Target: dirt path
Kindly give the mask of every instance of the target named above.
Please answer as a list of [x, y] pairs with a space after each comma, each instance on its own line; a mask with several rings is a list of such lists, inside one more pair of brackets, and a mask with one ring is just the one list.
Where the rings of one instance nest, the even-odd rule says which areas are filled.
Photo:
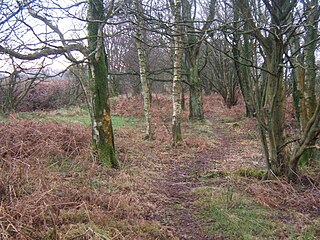
[[[165, 215], [165, 219], [162, 219], [163, 223], [174, 228], [175, 236], [179, 239], [204, 239], [202, 240], [209, 239], [202, 229], [203, 224], [198, 217], [195, 216], [196, 210], [193, 203], [196, 199], [192, 192], [192, 190], [202, 186], [202, 183], [195, 177], [191, 177], [191, 172], [197, 171], [196, 167], [196, 163], [189, 159], [183, 165], [179, 165], [179, 163], [174, 163], [166, 173], [166, 180], [161, 182], [160, 185], [167, 196], [170, 200], [169, 204], [164, 209]], [[201, 161], [198, 165], [204, 165]]]
[[210, 133], [203, 133], [211, 135], [211, 140], [215, 142], [213, 149], [197, 153], [192, 157], [178, 161], [174, 161], [169, 164], [168, 165], [163, 178], [159, 180], [159, 190], [164, 192], [170, 201], [164, 207], [164, 213], [162, 218], [160, 221], [165, 225], [174, 229], [175, 239], [188, 240], [205, 240], [214, 239], [216, 238], [211, 238], [206, 234], [204, 229], [205, 223], [196, 215], [198, 211], [193, 203], [197, 200], [197, 196], [192, 191], [198, 188], [209, 184], [199, 178], [199, 177], [209, 170], [212, 169], [220, 170], [220, 166], [225, 158], [228, 151], [239, 146], [233, 133], [217, 119], [211, 118], [208, 127], [214, 134], [214, 136]]
[[[135, 141], [133, 151], [137, 151], [138, 156], [142, 155], [146, 163], [150, 162], [150, 167], [146, 165], [146, 171], [153, 174], [150, 174], [151, 190], [146, 191], [150, 203], [156, 207], [145, 214], [145, 219], [162, 226], [166, 235], [165, 239], [198, 240], [221, 239], [221, 236], [208, 236], [205, 229], [208, 224], [200, 217], [198, 204], [201, 197], [196, 189], [206, 186], [214, 186], [223, 188], [227, 182], [227, 178], [221, 177], [209, 180], [202, 176], [214, 171], [232, 171], [241, 167], [251, 166], [261, 158], [260, 150], [256, 151], [259, 145], [255, 133], [254, 121], [245, 118], [244, 105], [235, 106], [232, 110], [225, 108], [219, 96], [215, 95], [206, 100], [206, 122], [197, 124], [190, 123], [185, 112], [183, 127], [184, 140], [180, 147], [171, 148], [170, 117], [168, 110], [172, 100], [167, 98], [158, 100], [153, 105], [158, 109], [154, 110], [155, 134], [156, 140], [151, 143], [139, 142], [139, 146]], [[116, 109], [124, 109], [122, 104]]]

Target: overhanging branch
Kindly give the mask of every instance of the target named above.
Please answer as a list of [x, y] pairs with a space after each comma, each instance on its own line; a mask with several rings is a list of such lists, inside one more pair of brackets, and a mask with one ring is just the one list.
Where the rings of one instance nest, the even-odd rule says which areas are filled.
[[18, 52], [11, 49], [6, 48], [0, 45], [0, 54], [7, 54], [10, 56], [23, 60], [34, 60], [39, 59], [43, 57], [47, 57], [53, 55], [57, 55], [64, 54], [70, 51], [78, 51], [84, 53], [85, 49], [82, 45], [78, 44], [72, 44], [67, 46], [54, 48], [48, 48], [46, 47], [40, 50], [33, 53], [27, 54], [23, 54]]

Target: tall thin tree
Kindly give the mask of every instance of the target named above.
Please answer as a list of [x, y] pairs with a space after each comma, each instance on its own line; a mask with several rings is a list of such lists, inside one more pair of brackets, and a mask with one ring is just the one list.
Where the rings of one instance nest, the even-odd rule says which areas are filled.
[[89, 78], [90, 76], [93, 92], [92, 96], [93, 98], [93, 107], [92, 130], [94, 145], [99, 158], [106, 166], [119, 167], [119, 164], [116, 158], [112, 125], [108, 92], [108, 61], [105, 49], [103, 30], [105, 22], [105, 18], [103, 0], [88, 0], [88, 28], [89, 62]]
[[182, 110], [181, 105], [181, 94], [182, 88], [181, 84], [182, 78], [182, 60], [183, 50], [182, 33], [183, 35], [182, 28], [182, 7], [181, 0], [174, 0], [172, 5], [174, 18], [174, 69], [172, 89], [173, 114], [172, 117], [172, 135], [174, 144], [182, 140], [181, 123], [181, 114]]

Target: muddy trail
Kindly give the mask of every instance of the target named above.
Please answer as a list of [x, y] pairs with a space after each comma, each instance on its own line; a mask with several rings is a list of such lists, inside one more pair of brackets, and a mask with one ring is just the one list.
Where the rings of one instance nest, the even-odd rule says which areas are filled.
[[225, 123], [219, 119], [211, 116], [207, 121], [205, 130], [202, 129], [199, 134], [209, 142], [210, 147], [204, 151], [200, 151], [189, 157], [180, 159], [176, 159], [167, 164], [163, 176], [156, 180], [158, 190], [170, 200], [162, 207], [163, 209], [162, 216], [158, 220], [163, 224], [173, 230], [174, 234], [173, 239], [190, 240], [200, 240], [219, 239], [219, 237], [209, 237], [206, 232], [205, 228], [207, 224], [199, 215], [199, 211], [194, 203], [200, 198], [193, 191], [202, 187], [224, 184], [225, 179], [215, 182], [206, 181], [201, 177], [210, 172], [220, 172], [228, 170], [222, 165], [227, 165], [234, 166], [233, 160], [227, 156], [233, 153], [239, 151], [242, 147], [237, 133]]

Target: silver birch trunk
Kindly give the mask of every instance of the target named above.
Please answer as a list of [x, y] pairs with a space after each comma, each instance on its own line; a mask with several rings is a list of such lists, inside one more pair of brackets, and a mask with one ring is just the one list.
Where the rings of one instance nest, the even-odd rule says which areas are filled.
[[183, 50], [182, 37], [181, 14], [181, 0], [174, 0], [174, 10], [175, 26], [174, 31], [175, 29], [174, 42], [174, 72], [173, 76], [172, 95], [173, 108], [172, 123], [172, 131], [173, 143], [174, 145], [178, 142], [182, 140], [181, 125], [181, 114], [182, 110], [181, 105], [181, 90], [182, 68], [182, 60]]
[[140, 1], [136, 0], [135, 2], [136, 6], [136, 16], [137, 20], [136, 35], [136, 42], [138, 53], [139, 67], [140, 77], [142, 88], [143, 102], [144, 106], [145, 128], [145, 139], [149, 140], [153, 140], [152, 124], [151, 107], [151, 99], [150, 82], [147, 77], [146, 51], [144, 41], [146, 41], [146, 33], [143, 27], [143, 18], [142, 20], [143, 12], [142, 7]]

